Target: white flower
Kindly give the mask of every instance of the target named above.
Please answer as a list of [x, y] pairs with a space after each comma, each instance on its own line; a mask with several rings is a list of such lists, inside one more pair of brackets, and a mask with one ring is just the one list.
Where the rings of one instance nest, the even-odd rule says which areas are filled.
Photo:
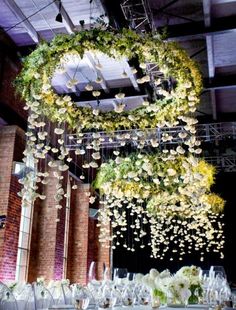
[[101, 158], [100, 153], [98, 152], [96, 152], [92, 154], [93, 159], [97, 160]]
[[98, 164], [95, 162], [93, 161], [89, 163], [90, 167], [94, 168], [98, 168]]
[[159, 276], [161, 279], [167, 278], [171, 276], [171, 274], [169, 270], [167, 269], [166, 269], [160, 273]]
[[159, 145], [158, 141], [155, 139], [151, 139], [150, 141], [152, 146], [154, 147], [158, 147]]
[[99, 91], [93, 91], [92, 94], [94, 97], [99, 97], [101, 94], [101, 92]]
[[93, 90], [93, 86], [91, 84], [87, 84], [85, 87], [86, 90], [88, 91], [92, 91]]
[[136, 120], [135, 119], [135, 116], [132, 115], [128, 115], [128, 119], [132, 121]]
[[93, 109], [93, 112], [92, 110], [93, 115], [98, 116], [99, 114], [99, 109]]
[[176, 174], [176, 170], [175, 170], [171, 168], [170, 168], [168, 169], [167, 170], [167, 174], [170, 176], [175, 176]]
[[126, 98], [125, 97], [125, 93], [119, 93], [115, 95], [115, 98], [120, 99]]
[[51, 85], [49, 84], [43, 84], [42, 89], [43, 92], [47, 92], [51, 87]]
[[157, 276], [158, 278], [159, 272], [155, 269], [154, 268], [150, 270], [149, 273], [151, 279], [155, 279]]
[[117, 156], [115, 160], [116, 164], [118, 164], [122, 163], [122, 158], [118, 157]]
[[67, 110], [66, 108], [60, 108], [58, 111], [59, 114], [65, 114]]
[[146, 69], [147, 65], [146, 63], [140, 63], [139, 66], [140, 68], [145, 69]]
[[59, 171], [65, 171], [69, 169], [69, 166], [65, 164], [63, 165], [59, 165], [59, 168], [58, 166]]
[[100, 77], [97, 77], [95, 81], [96, 83], [101, 84], [103, 81], [104, 80]]
[[176, 151], [180, 154], [184, 154], [185, 152], [185, 150], [180, 146], [179, 145], [176, 149]]
[[55, 134], [60, 135], [64, 133], [64, 129], [60, 128], [55, 128], [54, 131]]
[[89, 199], [89, 203], [92, 204], [95, 202], [96, 198], [97, 197], [91, 196]]
[[187, 137], [187, 133], [185, 132], [181, 132], [177, 135], [182, 139], [183, 139]]
[[144, 106], [149, 106], [149, 101], [145, 100], [142, 102], [143, 107]]
[[137, 273], [135, 277], [135, 282], [140, 283], [141, 283], [144, 276], [143, 274], [139, 273]]
[[130, 173], [129, 171], [127, 175], [128, 177], [129, 178], [135, 178], [137, 175], [137, 173], [132, 171]]
[[114, 108], [114, 111], [117, 113], [122, 113], [124, 111], [125, 105], [126, 104], [116, 104]]

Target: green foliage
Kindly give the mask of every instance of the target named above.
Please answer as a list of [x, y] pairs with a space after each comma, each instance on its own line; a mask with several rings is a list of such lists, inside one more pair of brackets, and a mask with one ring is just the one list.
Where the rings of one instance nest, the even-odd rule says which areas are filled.
[[[174, 43], [163, 42], [163, 41], [150, 35], [139, 35], [129, 29], [124, 29], [119, 32], [109, 31], [98, 29], [91, 30], [86, 30], [70, 35], [61, 34], [56, 36], [51, 43], [42, 42], [24, 61], [23, 69], [15, 81], [15, 85], [16, 89], [26, 101], [27, 106], [31, 108], [34, 101], [36, 100], [40, 103], [36, 111], [47, 117], [54, 122], [67, 122], [70, 129], [83, 131], [96, 130], [113, 131], [119, 129], [144, 128], [153, 128], [170, 123], [174, 124], [178, 119], [178, 116], [186, 114], [194, 110], [199, 101], [198, 97], [202, 87], [201, 77], [198, 69], [196, 65], [182, 49]], [[95, 116], [91, 109], [82, 107], [77, 107], [73, 102], [69, 105], [64, 96], [60, 96], [56, 94], [51, 86], [51, 79], [56, 69], [61, 66], [63, 57], [69, 54], [77, 54], [82, 58], [85, 52], [90, 50], [101, 52], [115, 59], [118, 59], [124, 56], [129, 59], [137, 57], [140, 63], [145, 62], [155, 62], [167, 78], [171, 76], [176, 80], [177, 84], [176, 88], [167, 96], [150, 103], [149, 107], [143, 106], [128, 112], [117, 113], [113, 111]], [[60, 108], [66, 108], [66, 113], [60, 114]], [[62, 102], [60, 105], [57, 104], [58, 100]]]

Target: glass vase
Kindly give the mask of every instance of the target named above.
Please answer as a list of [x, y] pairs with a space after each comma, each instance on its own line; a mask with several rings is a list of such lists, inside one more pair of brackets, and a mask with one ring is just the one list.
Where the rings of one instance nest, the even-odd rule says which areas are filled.
[[151, 306], [154, 310], [155, 309], [159, 308], [161, 303], [160, 300], [159, 296], [158, 296], [153, 293], [151, 295]]

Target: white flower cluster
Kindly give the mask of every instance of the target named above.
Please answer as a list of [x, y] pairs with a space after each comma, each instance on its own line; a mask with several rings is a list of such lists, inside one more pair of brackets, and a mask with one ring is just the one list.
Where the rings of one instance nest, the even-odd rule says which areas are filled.
[[193, 284], [195, 289], [197, 287], [202, 291], [202, 284], [200, 280], [199, 275], [200, 268], [193, 266], [189, 267], [187, 266], [182, 268], [174, 274], [171, 274], [168, 269], [163, 271], [159, 273], [156, 269], [151, 269], [147, 275], [137, 274], [135, 280], [135, 281], [144, 285], [149, 288], [152, 294], [158, 297], [165, 303], [176, 303], [185, 304], [189, 299], [192, 293], [191, 290]]

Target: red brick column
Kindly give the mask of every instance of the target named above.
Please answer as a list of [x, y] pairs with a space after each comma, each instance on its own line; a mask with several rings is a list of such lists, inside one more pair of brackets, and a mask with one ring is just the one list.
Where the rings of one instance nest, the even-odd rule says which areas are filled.
[[[56, 209], [57, 202], [53, 199], [56, 192], [56, 185], [58, 184], [58, 180], [54, 177], [53, 173], [55, 169], [49, 169], [49, 183], [43, 186], [46, 199], [42, 201], [38, 200], [35, 202], [31, 244], [30, 259], [29, 263], [28, 280], [30, 282], [35, 281], [37, 277], [43, 276], [46, 280], [57, 279], [61, 279], [63, 276], [63, 259], [64, 243], [65, 221], [65, 207], [66, 201], [65, 197], [60, 203], [63, 207], [62, 209]], [[64, 190], [66, 189], [67, 173], [62, 176], [64, 176], [63, 185]], [[59, 218], [59, 222], [55, 221]]]
[[97, 265], [96, 275], [98, 280], [101, 280], [103, 276], [103, 266], [110, 267], [110, 249], [105, 247], [109, 245], [109, 242], [105, 243], [107, 244], [102, 244], [98, 241], [99, 239], [100, 228], [98, 227], [97, 226], [98, 221], [94, 219], [89, 219], [89, 234], [88, 255], [88, 269], [92, 261], [95, 261]]
[[[107, 247], [111, 244], [107, 241], [106, 243], [102, 243], [98, 242], [97, 254], [98, 268], [98, 279], [102, 279], [103, 273], [103, 265], [105, 264], [106, 267], [110, 267], [110, 247]], [[96, 232], [95, 230], [96, 236], [95, 238], [98, 240], [99, 235], [100, 231], [100, 228], [96, 227]]]
[[17, 194], [20, 190], [20, 185], [16, 176], [12, 175], [13, 161], [21, 161], [25, 142], [24, 137], [24, 132], [19, 128], [15, 126], [8, 126], [0, 129], [0, 215], [6, 215], [6, 227], [0, 230], [0, 280], [13, 280], [15, 277], [16, 264], [17, 258], [18, 240], [20, 224], [21, 210], [21, 199]]
[[86, 284], [87, 280], [87, 270], [88, 248], [88, 235], [89, 203], [89, 199], [88, 194], [90, 190], [90, 184], [78, 184], [78, 189], [72, 192], [71, 207], [70, 226], [69, 237], [70, 235], [69, 242], [68, 265], [67, 273], [69, 279], [73, 282], [78, 282], [82, 284]]

